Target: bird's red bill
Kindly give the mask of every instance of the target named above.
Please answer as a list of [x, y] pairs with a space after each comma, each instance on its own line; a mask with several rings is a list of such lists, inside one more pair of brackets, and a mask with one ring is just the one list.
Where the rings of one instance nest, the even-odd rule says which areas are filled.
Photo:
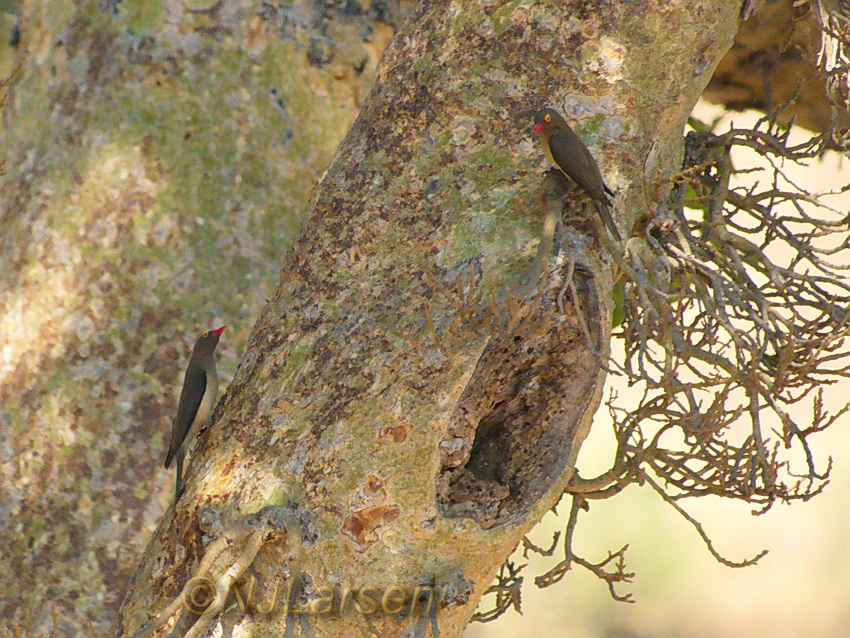
[[211, 332], [211, 335], [219, 335], [223, 333], [226, 327], [224, 325], [219, 328]]
[[534, 134], [536, 135], [540, 135], [540, 134], [545, 127], [545, 124], [541, 123], [535, 125]]

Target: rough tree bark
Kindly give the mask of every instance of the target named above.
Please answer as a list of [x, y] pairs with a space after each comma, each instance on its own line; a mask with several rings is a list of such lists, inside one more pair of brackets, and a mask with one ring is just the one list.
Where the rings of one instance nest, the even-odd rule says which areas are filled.
[[0, 593], [0, 625], [11, 635], [91, 636], [110, 625], [144, 548], [172, 496], [174, 474], [162, 468], [182, 373], [195, 333], [220, 320], [230, 327], [219, 349], [219, 370], [226, 382], [232, 375], [251, 326], [273, 289], [283, 256], [299, 225], [311, 191], [371, 86], [376, 64], [400, 17], [380, 2], [360, 10], [311, 1], [278, 4], [253, 2], [30, 2], [21, 7], [22, 33], [12, 65], [20, 68], [4, 111], [1, 150], [4, 174], [0, 180], [0, 512], [0, 572], [16, 581]]
[[[605, 240], [577, 224], [589, 202], [572, 190], [554, 246], [556, 267], [528, 287], [523, 283], [535, 254], [542, 221], [552, 206], [551, 183], [541, 180], [541, 157], [530, 136], [529, 111], [549, 104], [578, 120], [578, 131], [594, 149], [610, 186], [617, 192], [617, 217], [626, 231], [665, 202], [663, 180], [681, 167], [684, 122], [737, 29], [739, 6], [707, 1], [652, 4], [556, 2], [507, 3], [442, 0], [420, 4], [388, 51], [377, 84], [319, 186], [310, 216], [285, 261], [278, 291], [264, 309], [216, 420], [191, 465], [186, 495], [165, 515], [121, 610], [116, 634], [128, 635], [166, 619], [162, 614], [191, 578], [206, 573], [223, 583], [255, 575], [264, 605], [276, 579], [298, 576], [301, 606], [343, 588], [373, 586], [379, 592], [433, 585], [442, 596], [435, 620], [444, 636], [459, 636], [504, 559], [539, 518], [558, 501], [599, 401], [610, 325], [611, 262]], [[360, 615], [351, 611], [333, 615], [242, 614], [238, 605], [214, 620], [249, 635], [279, 635], [297, 625], [317, 636], [360, 635], [371, 625], [382, 635], [401, 635], [416, 620], [405, 614]]]

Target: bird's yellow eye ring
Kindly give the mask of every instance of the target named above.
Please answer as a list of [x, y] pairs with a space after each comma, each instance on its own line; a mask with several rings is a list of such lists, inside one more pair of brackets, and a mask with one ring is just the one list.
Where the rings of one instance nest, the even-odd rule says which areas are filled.
[[206, 331], [203, 333], [203, 337], [208, 337], [209, 335], [209, 331]]
[[551, 116], [550, 114], [546, 114], [544, 117], [544, 119], [546, 122], [550, 122], [551, 120]]

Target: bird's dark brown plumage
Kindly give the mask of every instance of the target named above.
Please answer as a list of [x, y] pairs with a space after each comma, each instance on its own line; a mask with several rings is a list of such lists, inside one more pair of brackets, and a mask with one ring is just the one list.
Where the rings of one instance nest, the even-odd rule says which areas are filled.
[[571, 179], [589, 195], [593, 198], [600, 216], [612, 235], [617, 239], [622, 239], [610, 213], [610, 201], [607, 195], [613, 195], [604, 182], [597, 164], [584, 143], [572, 130], [562, 116], [552, 109], [544, 108], [534, 114], [535, 132], [539, 137], [543, 151], [549, 161]]
[[173, 423], [170, 447], [165, 462], [165, 468], [169, 467], [176, 457], [177, 463], [176, 498], [182, 493], [182, 473], [184, 457], [189, 444], [199, 430], [209, 422], [218, 390], [218, 382], [214, 356], [214, 352], [225, 325], [215, 330], [205, 332], [197, 339], [185, 374], [176, 416]]

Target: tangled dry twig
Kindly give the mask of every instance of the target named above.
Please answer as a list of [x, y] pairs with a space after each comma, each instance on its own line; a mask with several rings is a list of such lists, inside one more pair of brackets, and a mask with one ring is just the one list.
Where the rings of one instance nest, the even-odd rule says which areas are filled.
[[[766, 552], [737, 562], [721, 556], [701, 523], [682, 508], [683, 499], [710, 495], [751, 503], [757, 516], [766, 512], [777, 502], [805, 501], [819, 494], [828, 482], [833, 459], [817, 460], [807, 439], [831, 426], [848, 412], [849, 403], [831, 413], [824, 406], [824, 389], [850, 376], [846, 344], [850, 329], [850, 214], [827, 203], [830, 196], [850, 189], [846, 184], [828, 193], [811, 193], [794, 182], [784, 166], [819, 157], [838, 140], [833, 130], [792, 144], [790, 129], [778, 123], [781, 110], [760, 119], [752, 129], [734, 128], [720, 135], [704, 127], [687, 135], [684, 167], [673, 179], [671, 201], [628, 242], [620, 259], [623, 327], [624, 359], [608, 363], [644, 392], [638, 402], [623, 408], [613, 393], [608, 403], [617, 441], [616, 457], [609, 471], [588, 481], [575, 476], [567, 490], [573, 500], [563, 542], [564, 560], [535, 581], [540, 588], [556, 583], [576, 563], [606, 582], [615, 600], [631, 602], [630, 596], [616, 593], [614, 584], [631, 581], [624, 564], [625, 546], [597, 564], [578, 557], [571, 545], [579, 513], [590, 500], [612, 497], [631, 484], [647, 484], [694, 527], [713, 556], [724, 565], [738, 568], [756, 563]], [[729, 185], [735, 171], [730, 154], [736, 146], [751, 149], [763, 158], [769, 178], [744, 189]], [[528, 540], [523, 550], [549, 555]], [[792, 407], [808, 407], [808, 418]]]

